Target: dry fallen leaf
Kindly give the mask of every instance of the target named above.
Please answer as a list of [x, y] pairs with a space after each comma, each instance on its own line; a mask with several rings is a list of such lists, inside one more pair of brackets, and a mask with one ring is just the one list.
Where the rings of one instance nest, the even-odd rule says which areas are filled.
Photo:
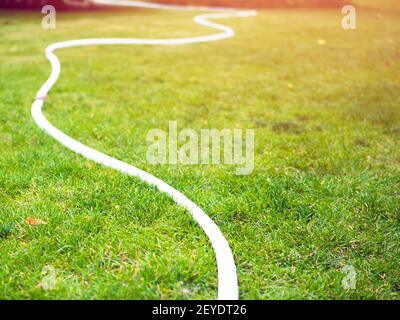
[[48, 223], [40, 219], [36, 219], [31, 217], [27, 217], [29, 218], [26, 218], [25, 222], [30, 225], [45, 225]]

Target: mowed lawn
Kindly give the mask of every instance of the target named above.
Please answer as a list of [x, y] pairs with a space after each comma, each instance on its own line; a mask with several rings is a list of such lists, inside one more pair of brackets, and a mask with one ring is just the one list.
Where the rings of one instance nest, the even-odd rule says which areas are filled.
[[[152, 173], [174, 186], [203, 208], [218, 225], [230, 244], [237, 264], [241, 299], [400, 299], [400, 7], [389, 1], [380, 9], [375, 1], [376, 8], [358, 9], [357, 31], [343, 31], [340, 10], [282, 10], [262, 11], [254, 18], [220, 20], [236, 30], [237, 37], [219, 42], [170, 47], [114, 46], [70, 48], [57, 53], [62, 63], [62, 74], [44, 106], [44, 113], [54, 125], [81, 142]], [[86, 160], [65, 148], [41, 131], [31, 119], [30, 108], [36, 92], [49, 75], [50, 67], [43, 54], [44, 47], [53, 42], [77, 38], [100, 37], [181, 37], [214, 33], [190, 21], [194, 14], [143, 10], [57, 14], [57, 30], [42, 30], [40, 13], [0, 10], [0, 298], [71, 299], [215, 299], [217, 286], [216, 262], [208, 239], [186, 211], [175, 205], [171, 199], [138, 180]], [[255, 170], [251, 176], [236, 176], [233, 166], [179, 165], [149, 165], [146, 160], [146, 133], [153, 128], [168, 129], [168, 121], [176, 121], [179, 128], [230, 128], [255, 129]], [[353, 266], [356, 272], [356, 290], [342, 288], [344, 266]], [[46, 265], [55, 269], [55, 288], [47, 290], [43, 283], [48, 275], [42, 270]], [[28, 216], [48, 223], [34, 226], [25, 221]]]

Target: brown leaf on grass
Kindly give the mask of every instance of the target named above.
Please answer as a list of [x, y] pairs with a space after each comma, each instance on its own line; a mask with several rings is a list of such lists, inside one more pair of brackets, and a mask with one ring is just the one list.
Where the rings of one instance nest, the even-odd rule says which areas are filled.
[[31, 217], [27, 217], [29, 218], [26, 218], [25, 222], [29, 225], [35, 226], [38, 225], [45, 225], [48, 223], [40, 219], [36, 219]]

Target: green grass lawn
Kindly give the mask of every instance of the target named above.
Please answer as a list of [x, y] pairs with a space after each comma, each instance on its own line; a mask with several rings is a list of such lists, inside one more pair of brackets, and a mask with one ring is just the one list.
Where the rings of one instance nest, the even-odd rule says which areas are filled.
[[[121, 46], [72, 48], [58, 52], [63, 71], [44, 108], [44, 113], [54, 125], [81, 142], [152, 173], [174, 186], [203, 208], [218, 225], [230, 244], [237, 264], [241, 299], [400, 299], [400, 9], [387, 0], [385, 7], [358, 9], [357, 31], [342, 31], [340, 10], [284, 10], [262, 11], [256, 18], [220, 20], [237, 30], [236, 38], [213, 43], [165, 47]], [[52, 42], [85, 37], [182, 37], [215, 32], [192, 23], [192, 13], [178, 13], [147, 10], [87, 13], [58, 13], [57, 30], [42, 30], [40, 13], [0, 11], [0, 299], [65, 299], [212, 299], [216, 297], [217, 278], [214, 254], [206, 236], [188, 214], [170, 199], [140, 181], [88, 161], [65, 148], [41, 131], [31, 119], [30, 107], [37, 90], [49, 75], [50, 67], [43, 54], [44, 48]], [[167, 129], [169, 120], [177, 120], [180, 128], [255, 128], [255, 170], [251, 176], [236, 176], [232, 166], [152, 166], [146, 162], [146, 133], [153, 128]], [[345, 275], [341, 271], [345, 265], [353, 265], [357, 273], [356, 290], [344, 290], [341, 283]], [[52, 291], [41, 288], [46, 264], [56, 268], [56, 286]], [[46, 225], [30, 226], [24, 221], [28, 217], [44, 220]], [[325, 39], [326, 45], [317, 44], [319, 39]]]

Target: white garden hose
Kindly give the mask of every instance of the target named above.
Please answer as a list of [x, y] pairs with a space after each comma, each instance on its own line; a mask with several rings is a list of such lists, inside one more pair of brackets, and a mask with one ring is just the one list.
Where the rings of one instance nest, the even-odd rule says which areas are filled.
[[172, 10], [183, 10], [218, 11], [218, 13], [212, 13], [195, 16], [194, 21], [198, 24], [216, 29], [223, 32], [217, 34], [195, 37], [172, 39], [144, 39], [122, 38], [101, 38], [73, 40], [54, 43], [45, 48], [45, 55], [51, 64], [52, 70], [48, 79], [39, 90], [32, 105], [32, 115], [37, 125], [70, 150], [82, 155], [86, 158], [129, 175], [136, 177], [149, 184], [156, 186], [160, 191], [169, 195], [179, 205], [187, 209], [209, 238], [215, 252], [218, 272], [218, 299], [225, 300], [235, 300], [239, 298], [238, 286], [235, 262], [229, 245], [218, 227], [207, 215], [204, 211], [180, 192], [158, 178], [144, 171], [89, 147], [70, 137], [52, 125], [42, 113], [42, 107], [49, 91], [55, 84], [61, 72], [60, 61], [54, 53], [55, 50], [72, 47], [94, 45], [179, 45], [213, 41], [233, 37], [235, 32], [229, 27], [208, 21], [208, 19], [214, 19], [234, 17], [248, 17], [257, 15], [256, 11], [239, 11], [231, 9], [199, 7], [192, 7], [120, 0], [92, 0], [93, 3], [104, 5], [112, 5]]

